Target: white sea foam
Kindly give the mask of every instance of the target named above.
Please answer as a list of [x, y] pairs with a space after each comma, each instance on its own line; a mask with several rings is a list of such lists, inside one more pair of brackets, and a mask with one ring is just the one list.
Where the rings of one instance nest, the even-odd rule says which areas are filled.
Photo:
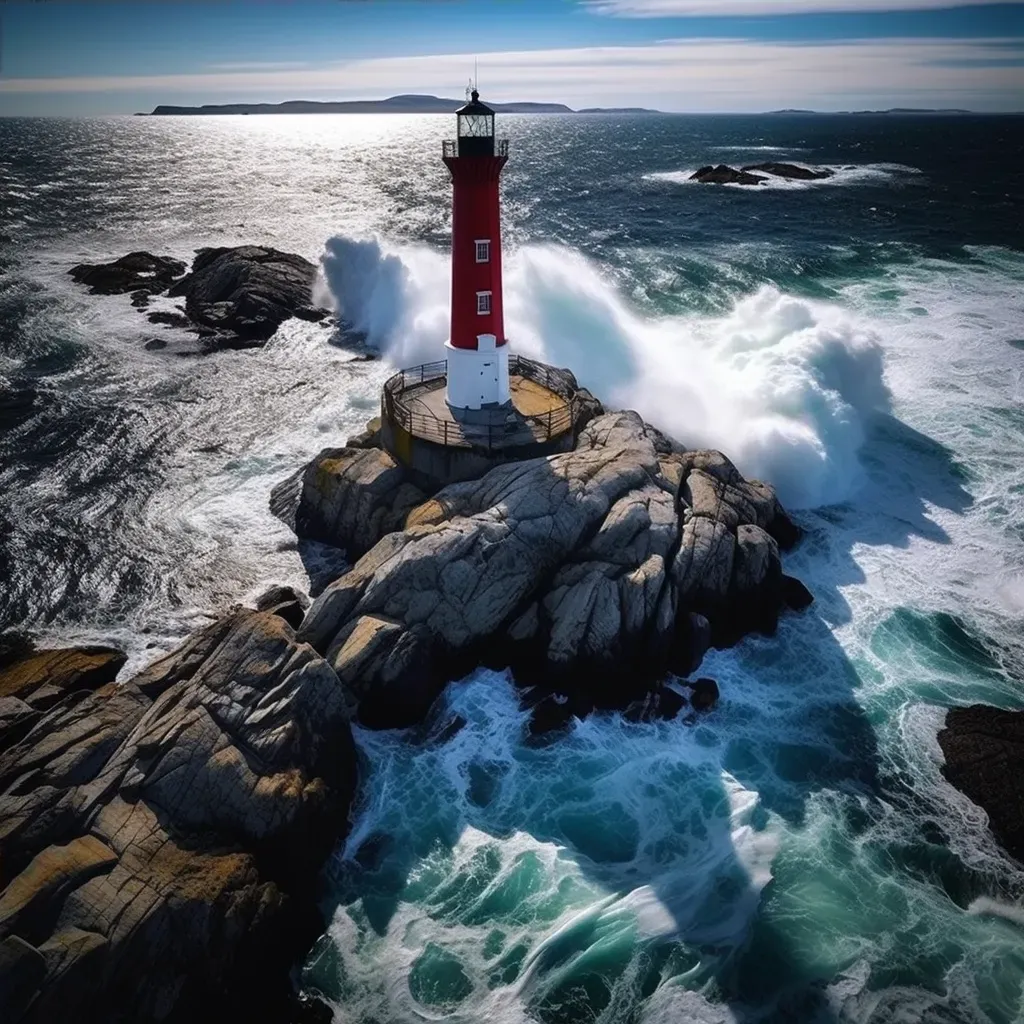
[[[527, 246], [509, 255], [505, 280], [506, 329], [517, 351], [575, 369], [581, 381], [613, 406], [634, 408], [687, 444], [723, 448], [747, 474], [773, 481], [790, 507], [813, 506], [845, 499], [857, 479], [856, 452], [863, 439], [863, 418], [888, 404], [879, 339], [870, 326], [838, 307], [790, 297], [769, 286], [738, 303], [730, 315], [721, 318], [681, 317], [646, 318], [633, 309], [592, 263], [577, 252], [550, 246]], [[448, 332], [448, 271], [445, 256], [420, 248], [384, 248], [378, 240], [358, 241], [342, 237], [329, 240], [323, 270], [341, 316], [399, 365], [436, 359]]]

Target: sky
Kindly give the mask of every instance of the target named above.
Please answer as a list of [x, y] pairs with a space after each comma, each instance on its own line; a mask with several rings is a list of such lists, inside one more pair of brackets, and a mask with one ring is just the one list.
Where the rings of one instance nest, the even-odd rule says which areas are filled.
[[146, 112], [159, 103], [185, 104], [374, 98], [409, 92], [461, 97], [476, 61], [482, 96], [493, 101], [535, 100], [561, 102], [574, 107], [639, 105], [680, 112], [752, 112], [791, 107], [831, 110], [951, 106], [981, 111], [1024, 111], [1024, 3], [965, 0], [279, 0], [209, 0], [205, 3], [140, 0], [109, 3], [0, 0], [0, 115], [84, 115]]

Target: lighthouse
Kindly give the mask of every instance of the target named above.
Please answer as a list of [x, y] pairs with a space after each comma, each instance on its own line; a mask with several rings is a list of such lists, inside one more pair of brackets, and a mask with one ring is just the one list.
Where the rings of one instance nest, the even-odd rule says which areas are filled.
[[458, 137], [444, 141], [442, 155], [453, 185], [450, 334], [445, 344], [445, 359], [403, 368], [388, 378], [382, 386], [380, 419], [368, 425], [368, 431], [420, 487], [435, 490], [455, 481], [476, 478], [499, 463], [568, 451], [593, 410], [593, 400], [569, 370], [552, 367], [519, 354], [510, 355], [503, 319], [500, 177], [508, 158], [508, 140], [495, 138], [495, 115], [473, 88], [470, 101], [456, 111]]
[[470, 101], [457, 110], [457, 139], [444, 142], [443, 160], [450, 173], [453, 187], [451, 267], [451, 305], [450, 336], [445, 345], [447, 365], [446, 401], [453, 413], [500, 408], [510, 403], [508, 346], [503, 321], [499, 178], [508, 158], [507, 139], [495, 140], [495, 112], [479, 100], [479, 94], [474, 87]]

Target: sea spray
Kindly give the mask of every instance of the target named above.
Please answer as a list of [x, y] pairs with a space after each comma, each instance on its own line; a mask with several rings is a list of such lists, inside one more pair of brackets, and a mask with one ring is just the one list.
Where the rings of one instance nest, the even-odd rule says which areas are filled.
[[[637, 312], [589, 259], [577, 252], [553, 246], [525, 246], [509, 256], [506, 274], [506, 330], [518, 352], [574, 369], [580, 381], [613, 406], [633, 408], [690, 447], [717, 447], [728, 453], [746, 475], [772, 481], [789, 508], [813, 507], [846, 499], [859, 479], [857, 453], [863, 441], [865, 419], [889, 406], [879, 336], [869, 325], [838, 306], [787, 296], [768, 284], [740, 301], [725, 317], [667, 316], [648, 318]], [[380, 240], [329, 239], [322, 265], [340, 317], [398, 365], [438, 359], [448, 334], [448, 263], [443, 255], [420, 247], [387, 247]]]

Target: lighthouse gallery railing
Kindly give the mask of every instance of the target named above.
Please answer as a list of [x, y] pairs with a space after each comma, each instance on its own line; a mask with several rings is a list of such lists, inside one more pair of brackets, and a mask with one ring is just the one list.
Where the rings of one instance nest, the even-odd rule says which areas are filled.
[[[442, 154], [444, 158], [455, 158], [459, 156], [459, 150], [458, 139], [443, 140], [442, 147]], [[509, 138], [495, 138], [494, 143], [494, 151], [493, 155], [499, 157], [507, 157], [509, 154]]]
[[576, 418], [577, 396], [562, 373], [522, 356], [512, 355], [509, 359], [509, 374], [536, 382], [563, 399], [563, 404], [543, 415], [521, 415], [509, 425], [465, 425], [415, 410], [410, 405], [410, 398], [422, 393], [421, 384], [430, 390], [444, 386], [447, 374], [447, 361], [441, 360], [400, 371], [385, 382], [382, 392], [382, 415], [417, 438], [452, 447], [510, 448], [522, 444], [544, 442], [560, 436], [572, 428]]

